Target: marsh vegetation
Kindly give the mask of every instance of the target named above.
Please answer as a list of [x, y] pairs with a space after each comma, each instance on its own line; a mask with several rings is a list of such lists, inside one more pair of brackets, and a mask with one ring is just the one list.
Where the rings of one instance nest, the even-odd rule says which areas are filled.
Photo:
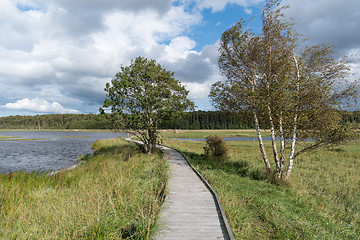
[[[360, 232], [360, 221], [359, 217], [360, 205], [360, 148], [358, 143], [351, 143], [335, 148], [326, 148], [305, 154], [296, 159], [297, 166], [290, 181], [281, 181], [265, 172], [262, 166], [263, 162], [256, 142], [248, 141], [236, 141], [226, 142], [229, 152], [229, 158], [214, 157], [203, 155], [206, 142], [182, 141], [171, 140], [164, 138], [165, 144], [183, 151], [192, 163], [210, 183], [219, 196], [236, 239], [358, 239]], [[250, 134], [249, 131], [212, 131], [212, 134], [224, 136]], [[271, 142], [265, 142], [265, 148], [271, 150]], [[201, 136], [193, 132], [190, 136]]]
[[54, 175], [42, 173], [33, 173], [19, 172], [0, 175], [0, 239], [121, 239], [125, 238], [140, 239], [149, 239], [155, 228], [158, 211], [162, 203], [167, 176], [167, 165], [162, 154], [145, 155], [139, 152], [138, 147], [119, 139], [97, 141], [93, 147], [97, 150], [93, 157], [80, 159], [82, 163], [75, 170], [59, 172]]

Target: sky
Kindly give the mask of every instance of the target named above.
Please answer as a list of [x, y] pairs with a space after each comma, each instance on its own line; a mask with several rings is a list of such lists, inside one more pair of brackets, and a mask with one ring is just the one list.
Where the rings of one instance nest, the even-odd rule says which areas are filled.
[[[218, 43], [222, 33], [241, 19], [250, 21], [249, 25], [255, 32], [261, 29], [261, 10], [265, 4], [265, 0], [75, 0], [0, 0], [0, 116], [63, 113], [97, 113], [105, 98], [104, 86], [120, 71], [120, 67], [129, 65], [132, 59], [141, 56], [155, 60], [168, 70], [175, 72], [175, 76], [189, 91], [189, 99], [195, 102], [198, 110], [214, 110], [208, 98], [209, 91], [212, 84], [221, 80], [217, 63], [218, 55]], [[282, 0], [282, 4], [291, 6], [285, 13], [287, 17], [294, 18], [297, 22], [296, 29], [313, 44], [324, 42], [334, 44], [337, 57], [347, 55], [355, 61], [351, 65], [353, 73], [360, 72], [360, 33], [359, 29], [360, 17], [360, 0]]]

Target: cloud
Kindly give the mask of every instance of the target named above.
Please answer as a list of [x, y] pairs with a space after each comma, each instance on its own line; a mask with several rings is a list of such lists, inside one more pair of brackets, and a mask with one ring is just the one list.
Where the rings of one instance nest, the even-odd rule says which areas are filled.
[[360, 47], [360, 32], [357, 31], [360, 20], [360, 12], [357, 10], [360, 9], [360, 1], [356, 0], [345, 0], [341, 1], [333, 0], [319, 0], [315, 1], [311, 0], [304, 0], [300, 1], [294, 0], [283, 0], [282, 5], [288, 5], [291, 7], [286, 12], [287, 16], [294, 18], [297, 23], [295, 26], [299, 33], [303, 34], [305, 38], [309, 38], [310, 42], [315, 44], [324, 42], [326, 43], [335, 44], [337, 50], [343, 54], [347, 51], [351, 49]]
[[202, 83], [208, 79], [215, 71], [213, 67], [201, 54], [197, 53], [189, 53], [184, 60], [178, 61], [168, 65], [168, 68], [175, 72], [175, 76], [182, 82], [195, 82]]
[[195, 47], [196, 43], [188, 37], [186, 36], [181, 36], [174, 38], [170, 41], [169, 45], [165, 46], [164, 51], [164, 56], [163, 58], [170, 62], [174, 62], [177, 59], [184, 59], [186, 58], [188, 53]]
[[198, 83], [200, 82], [182, 82], [185, 87], [189, 92], [189, 99], [190, 99], [195, 102], [196, 106], [197, 104], [197, 109], [204, 110], [214, 110], [214, 108], [209, 106], [209, 98], [208, 96], [212, 85], [216, 82], [221, 80], [221, 76], [216, 71], [215, 73], [210, 76], [209, 76], [208, 80]]
[[186, 82], [199, 83], [201, 84], [207, 81], [214, 75], [218, 75], [218, 70], [217, 61], [218, 55], [217, 48], [217, 44], [213, 45], [208, 45], [203, 48], [201, 52], [191, 51], [187, 51], [184, 57], [178, 58], [173, 60], [169, 62], [164, 62], [164, 64], [168, 70], [175, 72], [175, 77], [182, 82]]
[[[39, 0], [20, 0], [15, 6], [16, 10], [22, 12], [22, 15], [27, 15], [37, 13], [39, 12], [48, 17], [47, 20], [50, 25], [57, 26], [57, 28], [53, 30], [49, 29], [52, 34], [59, 34], [58, 37], [65, 33], [75, 36], [81, 36], [85, 34], [88, 34], [96, 30], [100, 30], [104, 27], [103, 23], [103, 19], [105, 15], [118, 11], [124, 11], [137, 13], [138, 12], [151, 9], [161, 15], [167, 12], [171, 7], [171, 0], [154, 0], [150, 1], [146, 0], [95, 0], [51, 0], [47, 1]], [[1, 0], [3, 1], [10, 2], [9, 0]]]
[[[43, 88], [50, 92], [59, 91], [57, 99], [50, 95], [40, 97], [49, 101], [65, 101], [65, 99], [78, 99], [77, 103], [82, 102], [90, 108], [96, 105], [102, 105], [105, 95], [103, 90], [106, 83], [120, 70], [120, 66], [129, 64], [130, 60], [138, 56], [144, 56], [156, 59], [161, 56], [169, 60], [178, 58], [180, 53], [183, 57], [194, 46], [194, 42], [188, 38], [179, 36], [191, 26], [198, 24], [201, 20], [201, 15], [197, 13], [187, 13], [183, 6], [173, 7], [166, 12], [160, 14], [156, 7], [150, 8], [139, 7], [138, 11], [112, 10], [106, 14], [102, 11], [101, 28], [83, 29], [82, 33], [74, 34], [67, 30], [68, 23], [59, 20], [64, 13], [56, 1], [50, 1], [54, 6], [46, 7], [46, 11], [38, 10], [21, 11], [9, 1], [0, 2], [0, 19], [6, 18], [6, 21], [0, 21], [0, 29], [8, 29], [0, 36], [0, 81], [8, 91], [2, 93], [2, 97], [13, 98], [13, 96], [20, 96], [24, 98], [32, 98], [39, 95]], [[185, 38], [187, 42], [181, 52], [175, 52], [174, 47], [179, 48]], [[173, 44], [169, 46], [160, 42], [168, 40]], [[14, 43], [1, 36], [17, 36], [11, 37]], [[85, 11], [81, 10], [77, 15], [81, 18]], [[65, 7], [71, 9], [70, 0]], [[41, 9], [40, 6], [33, 9]]]
[[[104, 11], [109, 10], [113, 11], [115, 9], [119, 10], [119, 9], [123, 10], [134, 11], [140, 11], [144, 9], [153, 9], [159, 12], [165, 12], [170, 9], [171, 5], [171, 0], [151, 0], [153, 1], [145, 0], [101, 0], [103, 1], [95, 0], [56, 0], [52, 1], [59, 5], [67, 9], [77, 10], [82, 12], [87, 11]], [[41, 3], [42, 1], [38, 1]]]
[[207, 98], [210, 90], [211, 82], [200, 83], [194, 82], [184, 82], [184, 84], [187, 90], [194, 90], [189, 93], [189, 98], [193, 100], [202, 99]]
[[306, 38], [310, 39], [306, 42], [310, 44], [328, 43], [334, 45], [334, 58], [340, 58], [347, 55], [350, 62], [349, 66], [352, 74], [346, 79], [352, 81], [359, 78], [360, 68], [360, 32], [358, 31], [360, 19], [360, 1], [356, 0], [345, 0], [341, 1], [333, 0], [319, 0], [315, 1], [311, 0], [304, 0], [300, 1], [294, 0], [283, 0], [281, 5], [289, 5], [290, 7], [284, 12], [288, 17], [293, 18], [296, 22], [295, 29]]
[[36, 113], [62, 113], [60, 114], [69, 113], [79, 113], [79, 110], [64, 108], [60, 103], [56, 102], [49, 102], [45, 100], [36, 98], [32, 99], [26, 98], [19, 100], [14, 103], [8, 103], [1, 107], [11, 110], [30, 111]]
[[197, 0], [195, 1], [200, 9], [204, 9], [208, 8], [212, 9], [212, 12], [218, 12], [224, 10], [227, 5], [232, 4], [236, 4], [245, 7], [245, 9], [249, 15], [251, 12], [251, 10], [247, 8], [250, 6], [251, 6], [264, 2], [264, 0]]
[[201, 96], [203, 100], [207, 98], [207, 89], [218, 75], [217, 62], [217, 45], [197, 46], [195, 29], [204, 23], [204, 9], [210, 9], [214, 12], [223, 10], [230, 4], [237, 4], [247, 8], [264, 0], [175, 0], [101, 0], [0, 0], [0, 7], [0, 85], [0, 105], [17, 113], [24, 110], [45, 111], [35, 107], [36, 103], [44, 109], [56, 109], [56, 112], [67, 111], [94, 112], [102, 105], [105, 97], [104, 87], [124, 65], [128, 65], [132, 59], [142, 56], [156, 60], [168, 70], [175, 72], [176, 78], [191, 86], [191, 98], [195, 99]]

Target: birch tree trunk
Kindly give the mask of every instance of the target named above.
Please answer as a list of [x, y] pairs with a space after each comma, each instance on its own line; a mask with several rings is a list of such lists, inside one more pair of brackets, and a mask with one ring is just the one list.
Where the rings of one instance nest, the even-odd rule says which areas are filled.
[[279, 123], [280, 141], [280, 157], [279, 161], [280, 165], [280, 171], [278, 173], [277, 177], [280, 178], [282, 177], [283, 170], [285, 163], [284, 159], [285, 145], [285, 140], [284, 136], [283, 127], [282, 112], [280, 115]]
[[270, 163], [267, 157], [263, 142], [260, 130], [259, 122], [255, 110], [253, 110], [254, 121], [256, 130], [259, 143], [260, 150], [263, 158], [264, 164], [265, 162], [266, 170], [269, 171], [270, 171], [271, 167]]
[[[270, 39], [268, 39], [269, 52], [268, 59], [268, 65], [266, 77], [267, 97], [267, 107], [268, 111], [269, 119], [271, 134], [272, 146], [274, 159], [276, 167], [276, 172], [279, 173], [280, 169], [279, 160], [276, 143], [275, 128], [274, 126], [273, 115], [271, 107], [271, 99], [270, 92], [271, 92], [269, 83], [271, 78], [272, 78], [272, 48]], [[268, 33], [270, 38], [271, 34], [272, 36], [271, 29], [267, 29], [270, 31]]]
[[[296, 140], [297, 126], [298, 111], [298, 107], [295, 107], [295, 114], [293, 124], [293, 134], [292, 138], [291, 149], [289, 159], [289, 163], [285, 178], [288, 179], [290, 177], [293, 165], [295, 149]], [[295, 51], [293, 54], [293, 57], [296, 69], [296, 96], [297, 100], [296, 104], [298, 104], [299, 99], [300, 83], [300, 70], [298, 62], [296, 56]]]
[[287, 170], [285, 179], [289, 179], [292, 170], [294, 158], [295, 148], [296, 141], [297, 123], [297, 119], [298, 115], [296, 113], [294, 119], [293, 134], [292, 138], [291, 149], [289, 159], [289, 164]]
[[268, 105], [269, 123], [270, 121], [271, 136], [273, 152], [275, 162], [276, 166], [276, 172], [278, 173], [280, 172], [280, 168], [279, 159], [278, 155], [276, 142], [275, 129], [273, 119], [272, 117], [272, 113], [270, 105]]

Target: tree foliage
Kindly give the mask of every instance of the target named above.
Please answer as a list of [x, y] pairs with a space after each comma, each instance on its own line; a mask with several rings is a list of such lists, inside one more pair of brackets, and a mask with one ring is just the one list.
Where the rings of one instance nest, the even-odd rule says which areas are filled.
[[244, 114], [240, 114], [226, 113], [219, 111], [195, 111], [191, 112], [187, 112], [181, 117], [175, 120], [166, 120], [161, 122], [159, 126], [160, 129], [222, 129], [253, 129], [253, 124], [250, 118]]
[[[215, 107], [221, 110], [240, 112], [248, 112], [252, 114], [259, 141], [259, 145], [266, 169], [270, 171], [271, 165], [264, 147], [260, 131], [260, 124], [268, 126], [271, 130], [272, 148], [278, 178], [284, 177], [289, 179], [294, 159], [300, 154], [324, 146], [332, 144], [338, 144], [346, 140], [355, 138], [352, 131], [348, 130], [342, 123], [337, 111], [352, 101], [353, 97], [357, 95], [358, 87], [357, 83], [348, 81], [350, 70], [345, 58], [338, 60], [333, 57], [333, 46], [326, 44], [302, 47], [298, 34], [294, 31], [292, 22], [286, 19], [278, 1], [270, 1], [265, 6], [262, 13], [263, 25], [261, 34], [256, 34], [247, 29], [245, 21], [241, 21], [223, 33], [220, 43], [220, 50], [219, 66], [225, 79], [214, 84], [211, 89], [210, 96]], [[303, 148], [296, 151], [295, 145], [297, 140], [313, 139], [302, 144]], [[288, 154], [288, 162], [285, 164], [285, 154]], [[280, 139], [280, 150], [278, 146], [277, 139]]]
[[194, 109], [194, 104], [187, 99], [188, 92], [183, 85], [182, 87], [179, 81], [174, 78], [174, 73], [167, 71], [160, 65], [153, 60], [149, 60], [143, 57], [139, 57], [132, 61], [130, 65], [121, 67], [121, 71], [117, 73], [111, 83], [107, 83], [105, 89], [107, 93], [107, 97], [104, 103], [103, 108], [111, 107], [111, 111], [113, 115], [119, 122], [122, 128], [132, 129], [134, 132], [144, 144], [147, 153], [151, 153], [156, 144], [156, 130], [161, 121], [177, 118], [185, 111]]
[[[24, 116], [14, 116], [0, 117], [0, 129], [84, 129], [113, 129], [111, 118], [111, 115], [107, 114], [44, 114], [46, 115]], [[254, 129], [254, 124], [252, 118], [246, 113], [237, 114], [228, 112], [226, 113], [219, 111], [194, 111], [190, 112], [185, 112], [180, 118], [173, 120], [164, 120], [159, 125], [159, 129], [234, 129]], [[341, 123], [351, 125], [356, 129], [360, 129], [360, 111], [339, 111], [337, 115], [341, 116]], [[267, 122], [263, 122], [261, 128], [265, 129], [269, 128]]]

